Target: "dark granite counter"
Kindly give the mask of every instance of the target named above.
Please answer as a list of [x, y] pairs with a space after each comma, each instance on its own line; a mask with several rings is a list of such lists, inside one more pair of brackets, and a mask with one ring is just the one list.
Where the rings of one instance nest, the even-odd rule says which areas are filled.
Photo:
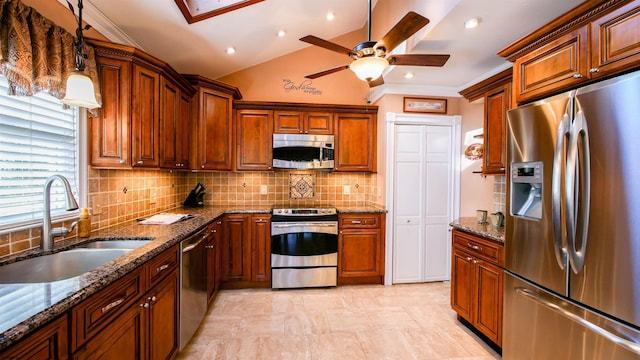
[[339, 213], [387, 213], [387, 210], [381, 207], [376, 206], [372, 205], [367, 205], [363, 206], [341, 206], [337, 207], [338, 214]]
[[476, 217], [463, 217], [453, 221], [449, 225], [457, 229], [473, 234], [496, 241], [504, 244], [504, 226], [500, 227], [494, 227], [491, 223], [482, 224], [478, 224]]
[[[212, 207], [194, 208], [178, 208], [167, 212], [192, 214], [197, 216], [190, 219], [169, 225], [142, 225], [134, 220], [124, 224], [93, 232], [90, 238], [84, 239], [75, 238], [55, 242], [55, 252], [62, 251], [84, 243], [102, 239], [152, 239], [153, 241], [107, 263], [79, 276], [49, 283], [9, 284], [0, 285], [0, 351], [13, 344], [44, 324], [65, 313], [75, 305], [102, 289], [131, 271], [207, 225], [217, 217], [224, 214], [269, 214], [274, 206], [240, 206], [223, 208]], [[34, 249], [0, 259], [0, 266], [25, 259], [48, 254], [39, 249]], [[372, 206], [338, 208], [338, 212], [387, 212], [383, 208]]]

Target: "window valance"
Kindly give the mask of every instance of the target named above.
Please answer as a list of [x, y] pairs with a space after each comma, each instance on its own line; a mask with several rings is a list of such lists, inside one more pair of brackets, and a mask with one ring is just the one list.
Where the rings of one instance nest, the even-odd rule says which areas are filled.
[[[9, 82], [9, 94], [29, 96], [39, 92], [45, 92], [61, 100], [65, 95], [66, 80], [71, 72], [75, 70], [75, 51], [73, 47], [73, 35], [41, 15], [34, 9], [25, 5], [20, 0], [0, 0], [0, 6], [2, 13], [0, 20], [0, 70]], [[98, 103], [102, 103], [100, 94], [94, 50], [90, 45], [85, 45], [86, 63], [85, 71], [93, 81]]]

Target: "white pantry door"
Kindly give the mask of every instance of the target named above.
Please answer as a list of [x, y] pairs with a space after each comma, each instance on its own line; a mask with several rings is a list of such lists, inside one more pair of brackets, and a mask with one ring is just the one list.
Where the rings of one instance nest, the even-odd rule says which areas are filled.
[[453, 195], [452, 162], [453, 132], [451, 126], [424, 125], [395, 125], [394, 200], [393, 283], [405, 283], [450, 280], [450, 238], [448, 233]]

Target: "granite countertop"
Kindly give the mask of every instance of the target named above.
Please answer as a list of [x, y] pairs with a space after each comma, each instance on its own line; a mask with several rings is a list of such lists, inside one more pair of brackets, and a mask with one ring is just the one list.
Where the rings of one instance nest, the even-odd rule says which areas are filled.
[[499, 227], [495, 227], [489, 223], [482, 224], [478, 224], [476, 217], [463, 217], [453, 221], [449, 225], [457, 229], [477, 235], [486, 238], [502, 243], [504, 243], [504, 230], [504, 226]]
[[[133, 220], [124, 224], [93, 232], [90, 238], [83, 239], [75, 238], [55, 242], [55, 253], [84, 243], [102, 239], [148, 239], [152, 241], [91, 271], [76, 277], [48, 283], [12, 284], [0, 284], [0, 351], [13, 344], [44, 324], [68, 311], [75, 305], [102, 289], [152, 258], [178, 243], [183, 239], [203, 228], [220, 215], [227, 214], [270, 214], [273, 206], [240, 206], [224, 208], [214, 207], [190, 208], [177, 208], [165, 212], [174, 213], [186, 213], [197, 215], [190, 219], [169, 225], [142, 225]], [[25, 259], [47, 254], [38, 248], [0, 259], [0, 266]], [[356, 206], [352, 207], [339, 207], [338, 211], [343, 213], [352, 212], [387, 212], [383, 209], [375, 206]]]

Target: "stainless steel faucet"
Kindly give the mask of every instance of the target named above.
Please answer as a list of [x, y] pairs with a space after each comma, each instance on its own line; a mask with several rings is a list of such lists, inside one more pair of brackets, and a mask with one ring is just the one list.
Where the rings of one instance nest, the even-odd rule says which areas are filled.
[[72, 232], [78, 222], [73, 222], [70, 229], [63, 227], [51, 228], [50, 190], [52, 184], [56, 179], [61, 181], [63, 183], [65, 190], [67, 211], [75, 210], [78, 209], [78, 205], [73, 195], [69, 182], [64, 176], [56, 174], [49, 177], [46, 181], [44, 187], [44, 205], [43, 228], [41, 237], [42, 239], [42, 249], [46, 251], [53, 250], [54, 237], [64, 236]]

